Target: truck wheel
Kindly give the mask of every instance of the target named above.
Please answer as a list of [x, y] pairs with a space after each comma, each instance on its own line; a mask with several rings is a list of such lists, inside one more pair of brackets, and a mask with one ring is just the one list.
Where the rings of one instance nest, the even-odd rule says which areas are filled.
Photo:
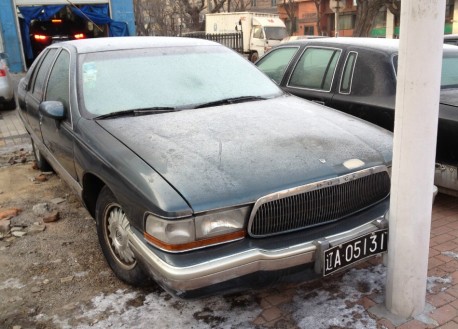
[[98, 239], [103, 253], [109, 265], [118, 278], [131, 285], [141, 286], [148, 283], [149, 279], [137, 261], [133, 252], [128, 243], [128, 238], [127, 231], [130, 225], [129, 221], [125, 213], [113, 194], [107, 186], [104, 186], [101, 191], [97, 199], [95, 215], [96, 219]]
[[254, 53], [251, 53], [250, 57], [250, 61], [254, 63], [255, 62], [259, 59], [259, 56], [257, 52], [252, 52]]
[[36, 147], [34, 142], [32, 138], [31, 140], [32, 146], [35, 159], [38, 169], [44, 172], [52, 171], [52, 168], [47, 161], [41, 154], [37, 147]]

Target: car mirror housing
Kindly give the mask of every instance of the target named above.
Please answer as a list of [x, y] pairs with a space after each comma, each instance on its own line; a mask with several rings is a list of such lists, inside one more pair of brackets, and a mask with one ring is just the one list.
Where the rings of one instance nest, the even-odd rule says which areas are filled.
[[40, 104], [39, 109], [40, 113], [44, 115], [45, 116], [52, 118], [56, 120], [63, 120], [65, 117], [65, 109], [63, 103], [59, 101], [45, 101]]

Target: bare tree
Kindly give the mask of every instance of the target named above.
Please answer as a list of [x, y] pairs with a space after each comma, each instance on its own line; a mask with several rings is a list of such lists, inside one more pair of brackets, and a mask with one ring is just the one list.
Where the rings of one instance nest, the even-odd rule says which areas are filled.
[[227, 0], [227, 6], [228, 12], [241, 12], [246, 11], [250, 9], [252, 5], [252, 1], [250, 0]]
[[371, 31], [376, 17], [382, 7], [386, 4], [387, 0], [357, 0], [357, 12], [355, 30], [354, 28], [353, 36], [358, 37], [362, 37], [369, 36], [370, 32]]
[[322, 0], [314, 0], [314, 2], [316, 7], [317, 17], [316, 15], [317, 31], [318, 35], [322, 35], [321, 23], [322, 15], [321, 8]]
[[177, 0], [161, 0], [157, 1], [141, 0], [134, 0], [134, 9], [138, 35], [161, 35], [165, 36], [170, 35], [175, 35], [179, 34], [179, 30], [182, 23], [180, 18], [185, 15]]
[[387, 8], [394, 16], [399, 17], [400, 15], [401, 4], [401, 0], [386, 0], [386, 4], [385, 4]]
[[289, 31], [290, 35], [296, 31], [296, 14], [298, 5], [297, 4], [294, 0], [283, 0], [283, 4], [282, 5], [287, 15], [289, 23], [290, 22]]
[[[200, 15], [203, 10], [207, 7], [204, 0], [179, 0], [188, 16], [189, 20], [189, 27], [192, 31], [196, 31], [203, 30], [203, 25], [200, 21]], [[211, 10], [208, 11], [211, 13], [216, 13], [220, 11], [224, 6], [227, 0], [208, 0], [209, 2], [211, 1]]]

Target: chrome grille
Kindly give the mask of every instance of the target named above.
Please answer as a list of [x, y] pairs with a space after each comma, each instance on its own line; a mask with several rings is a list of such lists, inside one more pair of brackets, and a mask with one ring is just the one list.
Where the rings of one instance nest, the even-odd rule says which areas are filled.
[[332, 222], [343, 218], [368, 207], [382, 200], [388, 196], [390, 191], [390, 178], [386, 168], [376, 167], [349, 175], [303, 186], [295, 190], [290, 190], [273, 194], [260, 199], [255, 205], [249, 221], [248, 230], [250, 235], [254, 237], [260, 237], [278, 234]]

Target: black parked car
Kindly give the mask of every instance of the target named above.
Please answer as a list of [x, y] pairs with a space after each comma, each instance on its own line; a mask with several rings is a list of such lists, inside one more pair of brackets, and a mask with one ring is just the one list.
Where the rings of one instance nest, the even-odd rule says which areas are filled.
[[62, 42], [45, 48], [19, 84], [18, 93], [21, 118], [32, 139], [36, 161], [41, 169], [48, 170], [50, 165], [78, 194], [96, 221], [99, 240], [108, 263], [119, 278], [131, 284], [144, 284], [150, 276], [169, 291], [183, 297], [189, 297], [260, 286], [296, 275], [303, 280], [317, 275], [328, 275], [366, 257], [386, 251], [388, 235], [386, 215], [389, 205], [392, 134], [349, 115], [286, 94], [250, 63], [231, 50], [210, 41], [183, 38], [129, 37]]
[[[284, 44], [275, 48], [258, 61], [256, 65], [286, 91], [294, 95], [326, 105], [369, 121], [391, 131], [394, 129], [394, 120], [396, 81], [399, 40], [367, 38], [328, 38], [324, 39], [302, 40]], [[444, 45], [438, 135], [436, 158], [436, 167], [435, 184], [439, 187], [439, 191], [458, 196], [458, 182], [457, 178], [458, 154], [458, 47]]]

